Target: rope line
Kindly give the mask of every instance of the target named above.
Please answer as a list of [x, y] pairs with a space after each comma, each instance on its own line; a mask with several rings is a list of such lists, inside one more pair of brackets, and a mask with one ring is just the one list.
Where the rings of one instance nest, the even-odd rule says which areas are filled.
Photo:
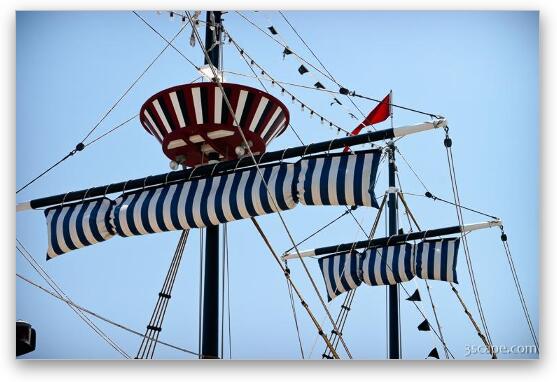
[[[253, 68], [248, 61], [242, 54], [240, 55], [254, 76], [251, 78], [256, 78], [260, 84], [265, 90], [268, 94], [269, 93], [268, 89], [265, 86], [261, 80], [256, 74]], [[299, 141], [303, 146], [305, 144], [299, 135], [290, 122], [289, 121], [289, 126], [292, 130]]]
[[[465, 257], [475, 299], [478, 310], [480, 315], [480, 319], [488, 342], [490, 351], [495, 359], [496, 356], [492, 348], [492, 342], [483, 310], [474, 273], [468, 246], [467, 237], [461, 233], [461, 237], [465, 253]], [[448, 128], [446, 128], [445, 149], [446, 147], [447, 159], [451, 183], [458, 221], [460, 226], [463, 226], [463, 222], [462, 209], [459, 207], [461, 204], [457, 185], [451, 146], [452, 146], [452, 142], [449, 137], [448, 132]]]
[[506, 253], [507, 258], [511, 271], [515, 285], [526, 320], [533, 340], [536, 347], [536, 352], [539, 353], [539, 344], [531, 319], [530, 314], [528, 310], [525, 298], [519, 280], [512, 256], [508, 242], [508, 238], [501, 226], [501, 240]]
[[[340, 86], [343, 92], [339, 91], [338, 93], [352, 97], [356, 97], [373, 101], [379, 103], [381, 102], [381, 100], [363, 95], [357, 93], [353, 91], [351, 92], [349, 91], [338, 83], [329, 75], [325, 73], [314, 65], [309, 62], [295, 52], [289, 47], [283, 44], [256, 24], [251, 20], [241, 13], [237, 11], [234, 13], [236, 13], [253, 26], [266, 35], [282, 47], [287, 48], [299, 59], [314, 69], [321, 74], [326, 78], [332, 82]], [[390, 106], [401, 109], [417, 113], [428, 116], [434, 118], [438, 118], [442, 117], [439, 115], [400, 105], [396, 104], [390, 103]]]
[[[69, 300], [57, 295], [53, 292], [40, 285], [21, 275], [16, 272], [16, 276], [24, 281], [30, 285], [35, 287], [40, 290], [61, 301], [71, 305], [77, 309], [107, 323], [124, 330], [128, 332], [136, 335], [140, 337], [144, 337], [144, 334], [141, 333], [100, 315]], [[157, 343], [186, 353], [194, 355], [199, 355], [194, 352], [189, 350], [157, 339]]]
[[[257, 12], [264, 16], [267, 21], [269, 25], [273, 27], [276, 34], [275, 36], [281, 41], [281, 45], [285, 46], [289, 46], [289, 45], [279, 31], [274, 28], [272, 20], [269, 17], [266, 12]], [[336, 103], [347, 113], [347, 115], [352, 118], [357, 119], [356, 115], [348, 108], [343, 104], [337, 100], [332, 97], [333, 104]], [[308, 70], [308, 71], [303, 73], [304, 76], [306, 74], [314, 80], [311, 81], [316, 81], [315, 84], [319, 84], [321, 85], [319, 76], [315, 75], [313, 71]], [[306, 60], [302, 61], [298, 56], [300, 55], [294, 55], [294, 59], [299, 63], [302, 67]], [[324, 68], [324, 69], [330, 77], [329, 80], [340, 86], [334, 77]], [[293, 29], [293, 25], [289, 25], [291, 29]], [[301, 39], [301, 38], [298, 34], [298, 38]], [[319, 64], [323, 67], [322, 63]], [[305, 41], [302, 42], [305, 43]]]
[[[316, 112], [316, 110], [308, 106], [306, 102], [301, 101], [299, 97], [296, 96], [285, 87], [281, 85], [281, 94], [284, 93], [292, 98], [292, 102], [298, 102], [304, 109], [306, 108], [310, 111], [310, 115], [314, 115], [324, 123], [328, 123], [330, 127], [335, 127], [338, 132], [342, 131], [347, 134], [351, 132], [341, 127], [337, 124], [326, 118], [320, 113]], [[269, 77], [271, 81], [277, 83], [273, 76], [272, 76], [245, 51], [231, 36], [229, 32], [223, 28], [223, 30], [228, 39], [234, 46], [242, 57], [244, 55], [250, 60], [250, 64], [254, 65], [261, 71], [263, 75]]]
[[[239, 133], [245, 145], [250, 156], [253, 160], [258, 174], [274, 207], [291, 242], [295, 245], [294, 239], [282, 215], [275, 199], [270, 190], [267, 182], [264, 177], [245, 136], [236, 119], [234, 111], [218, 77], [215, 68], [212, 64], [208, 53], [199, 35], [198, 31], [194, 28], [194, 33], [199, 44], [212, 71], [214, 80], [221, 90], [223, 98], [232, 117]], [[299, 252], [297, 247], [295, 247], [299, 258], [321, 303], [331, 322], [334, 325], [332, 317], [327, 307], [319, 290]], [[344, 348], [350, 359], [352, 357], [342, 336], [341, 339]], [[186, 10], [186, 14], [191, 21], [190, 13]]]
[[145, 334], [135, 358], [138, 359], [151, 359], [153, 358], [156, 345], [158, 338], [162, 329], [162, 325], [176, 277], [178, 271], [189, 234], [189, 229], [183, 231], [180, 237], [168, 271], [166, 276], [153, 312], [146, 330]]
[[[160, 57], [177, 37], [178, 37], [187, 25], [186, 23], [170, 41], [166, 40], [167, 44], [151, 62], [143, 71], [132, 83], [116, 101], [103, 115], [99, 120], [76, 146], [76, 148], [72, 150], [61, 159], [34, 178], [16, 191], [16, 194], [23, 190], [56, 167], [64, 161], [78, 152], [81, 151], [90, 144], [127, 123], [129, 120], [118, 126], [102, 136], [87, 144], [84, 143], [90, 136], [108, 116], [125, 97]], [[146, 21], [142, 19], [147, 25], [149, 25]], [[136, 117], [134, 115], [130, 120]], [[141, 17], [134, 12], [139, 17]]]
[[[430, 303], [434, 316], [436, 323], [437, 328], [439, 331], [440, 337], [445, 353], [446, 359], [449, 359], [449, 355], [442, 331], [436, 308], [431, 292], [428, 280], [424, 279]], [[401, 192], [397, 193], [405, 209], [407, 218], [408, 218], [408, 223], [410, 227], [410, 232], [412, 232], [412, 220], [418, 231], [422, 231], [414, 215], [411, 211], [403, 195], [402, 190], [402, 186], [397, 172], [397, 177], [399, 185]], [[417, 288], [417, 283], [414, 278], [414, 280]]]
[[[294, 32], [317, 61], [321, 66], [331, 77], [334, 82], [340, 87], [342, 86], [325, 66], [306, 42], [283, 13], [283, 12], [279, 10], [279, 13]], [[353, 99], [345, 95], [352, 104], [361, 115], [363, 118], [365, 115], [362, 111], [356, 104]]]
[[167, 46], [165, 48], [171, 47], [188, 62], [192, 66], [197, 70], [199, 71], [200, 69], [201, 68], [196, 65], [189, 59], [178, 49], [171, 43], [174, 41], [178, 34], [182, 32], [188, 24], [190, 24], [191, 20], [184, 24], [177, 35], [171, 40], [170, 41], [167, 39], [149, 23], [135, 11], [131, 11], [142, 21], [155, 33], [165, 41], [167, 42]]
[[340, 358], [332, 345], [323, 331], [322, 327], [317, 320], [299, 290], [293, 282], [287, 269], [281, 262], [278, 256], [272, 247], [268, 239], [257, 222], [256, 218], [250, 217], [251, 220], [254, 225], [277, 263], [283, 272], [284, 275], [298, 297], [302, 305], [306, 310], [317, 330], [319, 335], [323, 338], [327, 346], [331, 351], [334, 357], [338, 359]]
[[298, 343], [299, 343], [300, 351], [302, 359], [305, 359], [304, 351], [299, 328], [296, 311], [292, 287], [288, 281], [289, 280], [285, 280], [286, 282], [289, 294], [290, 302], [293, 314], [293, 317], [297, 335]]
[[[16, 237], [17, 244], [22, 248], [20, 249], [16, 244], [16, 249], [33, 268], [39, 275], [54, 291], [59, 297], [64, 298], [69, 301], [71, 301], [58, 285], [39, 264], [27, 250], [23, 244]], [[99, 328], [86, 316], [79, 310], [69, 303], [67, 305], [100, 337], [125, 358], [130, 358], [130, 356]]]

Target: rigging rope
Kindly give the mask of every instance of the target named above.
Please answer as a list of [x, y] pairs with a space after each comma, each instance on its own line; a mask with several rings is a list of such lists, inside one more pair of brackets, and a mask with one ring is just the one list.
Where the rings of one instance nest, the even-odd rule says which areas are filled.
[[[304, 351], [303, 350], [303, 346], [300, 333], [297, 317], [295, 305], [292, 288], [288, 280], [285, 279], [286, 282], [290, 300], [291, 308], [292, 309], [294, 322], [297, 334], [298, 344], [299, 342], [300, 351], [302, 359], [305, 359]], [[286, 266], [286, 270], [290, 273], [290, 269]], [[286, 265], [286, 260], [285, 263]]]
[[[270, 26], [268, 29], [272, 28], [275, 36], [281, 41], [282, 46], [288, 47], [288, 44], [282, 35], [274, 27], [272, 22], [268, 15], [262, 11], [260, 12], [256, 12], [264, 16]], [[302, 75], [306, 74], [312, 78], [312, 82], [315, 81], [314, 87], [318, 88], [325, 87], [320, 83], [320, 78], [311, 71], [307, 70], [303, 72], [298, 72]], [[336, 101], [334, 97], [331, 99], [335, 105], [335, 103], [347, 113], [350, 118], [358, 119], [357, 118], [353, 111], [337, 100]], [[297, 54], [293, 56], [300, 66], [300, 68], [305, 68], [304, 64], [306, 60], [302, 61], [298, 56], [300, 56]], [[325, 69], [324, 70], [328, 73], [331, 78], [327, 78], [338, 85], [338, 84], [332, 75]], [[293, 51], [289, 48], [285, 48], [291, 52]], [[289, 28], [293, 28], [291, 24]], [[298, 34], [298, 38], [302, 39], [301, 38]], [[322, 63], [319, 64], [323, 67]]]
[[[252, 72], [254, 76], [253, 78], [257, 78], [258, 81], [263, 88], [264, 88], [267, 93], [269, 93], [268, 89], [264, 85], [261, 80], [256, 74], [253, 68], [249, 63], [244, 55], [240, 55], [248, 67]], [[289, 123], [289, 127], [290, 127], [301, 144], [304, 145], [303, 141], [299, 135], [290, 122]]]
[[[352, 289], [347, 295], [344, 302], [341, 306], [341, 310], [337, 318], [337, 322], [340, 322], [340, 332], [341, 334], [347, 319], [348, 313], [350, 311], [353, 298], [356, 289]], [[369, 234], [367, 239], [371, 240], [375, 234], [381, 216], [386, 202], [386, 197], [384, 197], [378, 211], [376, 217]], [[337, 334], [334, 330], [332, 330], [330, 339], [336, 349], [337, 344], [338, 346]], [[330, 355], [326, 348], [323, 354], [323, 358], [329, 358]], [[344, 268], [340, 277], [344, 274], [345, 269]], [[349, 300], [349, 295], [351, 297]]]
[[290, 284], [300, 300], [301, 304], [306, 310], [312, 321], [316, 327], [318, 333], [323, 339], [335, 358], [339, 359], [340, 358], [325, 334], [322, 329], [322, 327], [316, 319], [308, 305], [298, 289], [293, 282], [290, 276], [289, 270], [282, 264], [278, 256], [272, 247], [268, 239], [257, 222], [255, 218], [251, 217], [251, 220], [273, 256], [275, 260], [281, 269], [288, 283]]
[[[291, 23], [286, 17], [279, 9], [279, 13], [294, 32], [313, 56], [317, 60], [321, 66], [330, 76], [333, 81], [341, 88], [342, 86], [330, 72], [321, 61], [298, 32]], [[353, 99], [345, 95], [356, 109], [357, 109], [363, 118], [365, 115], [362, 111], [356, 104]]]
[[510, 249], [507, 236], [504, 231], [501, 225], [501, 240], [506, 253], [507, 258], [511, 271], [515, 285], [526, 320], [533, 340], [536, 348], [536, 352], [539, 353], [539, 344], [531, 319], [530, 314], [528, 310], [526, 302], [519, 280]]
[[[342, 131], [347, 134], [351, 134], [349, 131], [341, 127], [337, 124], [324, 117], [321, 113], [316, 112], [316, 110], [310, 107], [291, 92], [283, 86], [280, 86], [281, 94], [284, 93], [291, 97], [292, 102], [297, 102], [301, 105], [303, 109], [307, 108], [310, 112], [310, 115], [314, 115], [324, 123], [328, 123], [330, 127], [335, 127], [338, 132]], [[255, 61], [253, 59], [231, 36], [229, 32], [223, 28], [223, 30], [228, 39], [234, 46], [240, 54], [242, 56], [246, 56], [250, 61], [250, 65], [254, 65], [261, 71], [263, 75], [268, 77], [277, 84], [277, 82], [264, 68]]]
[[[215, 68], [212, 64], [208, 53], [199, 35], [198, 31], [194, 27], [193, 31], [206, 59], [210, 66], [215, 82], [219, 87], [223, 95], [223, 98], [229, 111], [231, 116], [235, 122], [235, 126], [245, 145], [250, 156], [254, 162], [258, 174], [274, 207], [277, 211], [278, 216], [291, 242], [295, 245], [294, 239], [282, 215], [275, 199], [270, 191], [269, 186], [262, 173], [259, 165], [242, 130], [237, 122], [233, 109], [220, 81]], [[298, 248], [295, 246], [297, 254], [320, 301], [332, 324], [334, 325], [333, 319], [314, 280], [309, 272], [305, 263], [299, 252]], [[344, 340], [341, 335], [341, 340], [344, 348], [350, 359], [352, 357]], [[191, 14], [186, 10], [186, 14], [191, 21]]]
[[232, 350], [231, 329], [230, 302], [229, 257], [228, 234], [227, 223], [223, 223], [223, 246], [222, 251], [224, 260], [223, 263], [222, 288], [222, 293], [221, 324], [221, 359], [224, 359], [224, 332], [225, 309], [225, 294], [226, 296], [226, 307], [228, 322], [228, 335], [229, 359], [232, 359]]
[[204, 228], [199, 228], [200, 237], [199, 241], [200, 245], [200, 258], [199, 262], [200, 266], [199, 271], [199, 295], [198, 318], [198, 349], [199, 359], [202, 359], [202, 345], [201, 343], [202, 339], [201, 335], [202, 331], [202, 311], [203, 289], [203, 271], [204, 255], [203, 257], [204, 247], [203, 245], [204, 241]]
[[[468, 270], [477, 307], [480, 315], [480, 319], [488, 342], [490, 350], [492, 350], [492, 342], [481, 303], [473, 269], [466, 236], [461, 233], [461, 236]], [[448, 126], [445, 129], [446, 136], [444, 142], [447, 154], [447, 159], [453, 194], [459, 225], [463, 226], [463, 220], [461, 204], [456, 180], [456, 176], [452, 154], [452, 142], [448, 134]], [[493, 358], [496, 355], [492, 352]]]
[[[329, 75], [325, 73], [292, 50], [291, 48], [283, 44], [256, 24], [251, 20], [244, 15], [237, 11], [235, 12], [241, 16], [241, 17], [253, 26], [266, 35], [278, 44], [284, 48], [288, 48], [291, 53], [299, 59], [320, 73], [326, 78], [332, 82], [336, 84], [341, 88], [337, 93], [352, 97], [356, 97], [373, 101], [379, 103], [381, 102], [381, 100], [374, 98], [358, 94], [354, 91], [349, 91], [348, 89], [337, 82]], [[434, 118], [441, 118], [441, 116], [436, 114], [430, 113], [407, 107], [396, 104], [390, 103], [389, 105], [393, 107], [417, 113], [428, 116]]]
[[[39, 275], [54, 291], [58, 296], [64, 298], [69, 301], [72, 301], [69, 298], [58, 285], [48, 274], [33, 257], [21, 242], [16, 238], [17, 243], [21, 248], [21, 249], [15, 245], [17, 250]], [[130, 356], [121, 348], [107, 335], [99, 328], [86, 316], [79, 310], [75, 308], [70, 304], [68, 302], [68, 306], [98, 335], [113, 348], [125, 358], [130, 358]]]
[[[446, 343], [445, 342], [437, 312], [433, 299], [430, 288], [428, 280], [424, 279], [425, 284], [429, 299], [432, 309], [436, 323], [437, 328], [439, 331], [440, 337], [444, 350], [447, 359], [449, 359], [449, 356]], [[410, 232], [412, 232], [412, 221], [413, 221], [418, 231], [422, 231], [415, 217], [411, 211], [403, 196], [401, 183], [397, 172], [397, 177], [400, 189], [400, 192], [397, 193], [405, 209], [408, 220], [408, 223], [410, 227]], [[418, 286], [416, 280], [414, 280], [416, 287]]]
[[[135, 116], [114, 128], [112, 130], [91, 142], [85, 145], [85, 142], [90, 136], [108, 116], [146, 73], [172, 43], [181, 33], [187, 25], [186, 24], [175, 34], [173, 38], [169, 41], [164, 38], [167, 44], [151, 62], [143, 71], [132, 83], [116, 101], [103, 115], [93, 127], [76, 146], [76, 147], [67, 154], [61, 159], [21, 187], [16, 192], [16, 194], [23, 190], [56, 167], [67, 159], [91, 144], [105, 136], [111, 132], [122, 126], [134, 118]], [[137, 16], [143, 20], [146, 24], [150, 26], [147, 22], [134, 12]]]
[[135, 358], [138, 359], [153, 359], [156, 344], [161, 331], [164, 318], [171, 295], [176, 277], [181, 261], [189, 233], [189, 229], [183, 231], [179, 239], [178, 244], [173, 257], [162, 287], [156, 304], [139, 349]]
[[[16, 276], [24, 281], [30, 285], [35, 287], [40, 290], [61, 301], [73, 306], [77, 309], [107, 323], [143, 338], [146, 337], [141, 333], [100, 315], [69, 300], [57, 295], [53, 292], [40, 285], [17, 273], [16, 272]], [[189, 350], [157, 339], [157, 343], [180, 351], [194, 355], [199, 355], [194, 352]]]

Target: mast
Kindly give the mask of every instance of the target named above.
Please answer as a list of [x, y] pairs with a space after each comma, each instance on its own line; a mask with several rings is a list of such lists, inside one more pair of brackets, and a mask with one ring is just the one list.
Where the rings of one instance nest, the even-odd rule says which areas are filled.
[[[389, 337], [388, 341], [389, 359], [400, 359], [400, 328], [399, 305], [399, 289], [398, 284], [387, 286], [388, 294], [388, 335]], [[389, 161], [388, 165], [389, 175], [388, 217], [389, 227], [389, 236], [396, 235], [398, 230], [397, 217], [396, 169], [395, 158], [395, 145], [391, 142], [388, 146], [388, 155]]]
[[[219, 238], [219, 225], [206, 226], [205, 256], [204, 263], [203, 297], [202, 320], [202, 345], [201, 358], [214, 359], [218, 358], [219, 332]], [[213, 65], [218, 71], [220, 68], [220, 45], [214, 45], [219, 43], [221, 31], [220, 25], [221, 21], [221, 11], [207, 11], [206, 16], [205, 47], [208, 51], [210, 62], [205, 57], [205, 64]], [[210, 155], [208, 157], [209, 161], [218, 160], [218, 153], [215, 158]]]

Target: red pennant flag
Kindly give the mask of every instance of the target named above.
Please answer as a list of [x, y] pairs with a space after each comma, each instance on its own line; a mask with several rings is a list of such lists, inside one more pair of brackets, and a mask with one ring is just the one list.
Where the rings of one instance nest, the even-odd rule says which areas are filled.
[[[386, 120], [391, 114], [391, 100], [392, 90], [368, 115], [351, 133], [351, 136], [358, 135], [365, 126], [373, 125], [381, 122]], [[344, 152], [349, 151], [349, 147], [345, 147]]]

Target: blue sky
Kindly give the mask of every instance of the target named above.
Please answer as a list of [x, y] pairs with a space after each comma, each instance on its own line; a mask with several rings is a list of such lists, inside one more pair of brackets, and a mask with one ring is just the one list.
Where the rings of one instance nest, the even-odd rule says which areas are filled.
[[[538, 221], [539, 58], [538, 12], [311, 12], [286, 12], [288, 18], [340, 84], [378, 99], [393, 89], [395, 103], [443, 115], [448, 118], [462, 203], [502, 218], [536, 330], [538, 319], [539, 276]], [[164, 42], [130, 12], [19, 12], [17, 16], [17, 161], [16, 186], [20, 186], [72, 149], [164, 46]], [[179, 236], [177, 232], [113, 240], [71, 253], [45, 264], [46, 228], [41, 210], [17, 214], [17, 237], [75, 302], [142, 333], [150, 316]], [[297, 359], [299, 351], [284, 278], [248, 220], [229, 224], [232, 358], [253, 359]], [[135, 121], [74, 156], [17, 196], [19, 201], [168, 171], [168, 162], [157, 142]], [[531, 341], [497, 230], [488, 230], [470, 234], [471, 255], [485, 312], [495, 346], [529, 345]], [[62, 303], [18, 280], [16, 317], [31, 322], [38, 332], [37, 350], [29, 358], [111, 359], [120, 357]], [[199, 274], [199, 231], [191, 233], [161, 335], [162, 340], [197, 351]], [[385, 359], [385, 289], [359, 287], [344, 335], [355, 359]], [[163, 88], [193, 80], [198, 74], [181, 56], [169, 49], [95, 132], [94, 137], [137, 113], [144, 100]], [[311, 86], [318, 79], [331, 89], [335, 88], [318, 74], [299, 76], [294, 58], [282, 59], [281, 48], [234, 13], [227, 13], [224, 23], [231, 35], [262, 66], [277, 79]], [[452, 197], [441, 130], [402, 139], [398, 147], [433, 193], [448, 199]], [[448, 346], [458, 358], [465, 358], [465, 346], [481, 344], [446, 283], [432, 282], [432, 291]], [[422, 318], [411, 304], [401, 301], [403, 357], [422, 360], [438, 342], [427, 333], [415, 330]], [[283, 214], [297, 241], [342, 213], [342, 207], [299, 207]], [[454, 208], [419, 197], [406, 197], [422, 227], [433, 228], [457, 224]], [[347, 131], [357, 124], [342, 107], [330, 106], [330, 95], [297, 88], [288, 89]], [[292, 125], [306, 143], [334, 138], [336, 134], [283, 98], [290, 110]], [[352, 219], [346, 217], [301, 247], [308, 248], [362, 239]], [[244, 13], [262, 27], [273, 24], [289, 46], [313, 63], [312, 57], [276, 12]], [[305, 353], [319, 359], [323, 348], [308, 317], [297, 304]], [[258, 219], [278, 252], [292, 247], [276, 215], [269, 215]], [[294, 280], [321, 321], [325, 315], [299, 263], [290, 262]], [[153, 12], [140, 13], [168, 39], [178, 31], [181, 22]], [[134, 356], [141, 339], [100, 322], [99, 326], [127, 351]], [[461, 295], [478, 317], [462, 252], [458, 267]], [[231, 44], [224, 47], [224, 70], [251, 73]], [[398, 160], [403, 190], [421, 195], [425, 191], [402, 160]], [[174, 43], [196, 64], [202, 64], [201, 49], [189, 47], [190, 27]], [[424, 116], [395, 109], [395, 126], [424, 121]], [[299, 144], [290, 130], [271, 144], [270, 150]], [[359, 208], [354, 215], [369, 229], [377, 210]], [[178, 359], [190, 356], [158, 345], [156, 358]], [[16, 272], [40, 280], [21, 256], [17, 255]], [[323, 294], [325, 290], [316, 262], [307, 263]], [[261, 87], [252, 79], [228, 75], [227, 81]], [[379, 195], [386, 187], [385, 167], [376, 186]], [[354, 100], [366, 114], [374, 103]], [[483, 221], [481, 216], [465, 213], [465, 222]], [[338, 313], [341, 298], [329, 304], [334, 316]], [[424, 297], [423, 281], [417, 281]], [[529, 357], [518, 354], [500, 357]], [[343, 104], [357, 114], [351, 104]], [[278, 96], [277, 88], [268, 89]]]

